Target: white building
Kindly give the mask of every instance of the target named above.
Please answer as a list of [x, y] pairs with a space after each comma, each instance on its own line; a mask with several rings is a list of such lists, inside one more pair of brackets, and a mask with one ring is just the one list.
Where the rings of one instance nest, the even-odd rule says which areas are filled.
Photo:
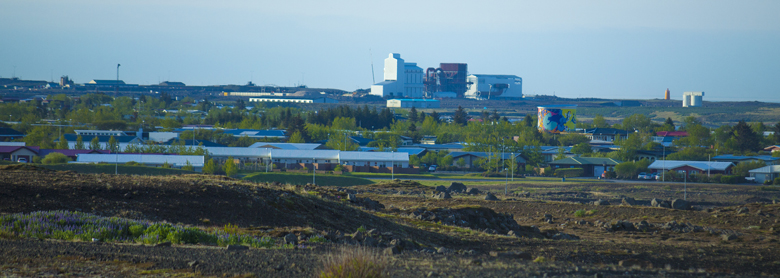
[[416, 63], [406, 63], [400, 58], [400, 54], [392, 53], [384, 60], [384, 81], [371, 86], [371, 95], [376, 95], [382, 97], [402, 97], [419, 98], [423, 96], [423, 69], [417, 66]]
[[393, 164], [397, 167], [405, 168], [409, 168], [409, 155], [404, 152], [372, 152], [370, 153], [355, 151], [296, 149], [249, 148], [233, 147], [205, 147], [211, 157], [217, 160], [223, 160], [229, 157], [245, 162], [257, 162], [264, 163], [271, 161], [274, 163], [289, 164], [300, 163], [337, 163], [342, 165], [361, 166], [382, 166], [387, 167]]
[[424, 99], [388, 99], [387, 102], [387, 107], [405, 108], [409, 108], [413, 107], [418, 108], [440, 108], [440, 100]]
[[522, 98], [522, 78], [515, 75], [498, 75], [476, 74], [467, 76], [468, 89], [465, 93], [465, 98], [480, 99], [507, 98]]
[[174, 168], [181, 168], [189, 164], [194, 167], [196, 171], [200, 171], [204, 165], [204, 156], [192, 155], [168, 155], [146, 154], [78, 154], [77, 159], [74, 163], [109, 163], [124, 164], [128, 162], [135, 162], [149, 166], [161, 166], [167, 163]]
[[684, 92], [683, 95], [683, 102], [682, 106], [685, 107], [701, 107], [702, 105], [702, 99], [704, 95], [704, 92]]
[[754, 180], [759, 183], [764, 183], [767, 181], [772, 181], [780, 175], [780, 165], [768, 165], [770, 166], [765, 166], [757, 169], [749, 170], [750, 176], [756, 179]]
[[325, 97], [319, 98], [249, 98], [249, 102], [274, 102], [295, 103], [338, 103], [338, 100]]

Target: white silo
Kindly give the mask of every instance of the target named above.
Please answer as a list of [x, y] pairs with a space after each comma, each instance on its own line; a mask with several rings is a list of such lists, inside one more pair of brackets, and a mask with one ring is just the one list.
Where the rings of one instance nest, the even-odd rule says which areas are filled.
[[703, 103], [703, 100], [704, 92], [684, 92], [683, 95], [683, 107], [701, 107]]

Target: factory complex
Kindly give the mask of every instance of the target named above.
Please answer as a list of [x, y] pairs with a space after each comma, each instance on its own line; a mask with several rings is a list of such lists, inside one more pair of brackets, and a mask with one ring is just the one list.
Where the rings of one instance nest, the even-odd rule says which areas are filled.
[[398, 53], [391, 53], [384, 61], [383, 81], [372, 85], [370, 94], [384, 98], [460, 98], [481, 99], [522, 98], [522, 78], [514, 75], [469, 74], [467, 63], [441, 63], [438, 68], [429, 68], [424, 71], [415, 63], [405, 62]]

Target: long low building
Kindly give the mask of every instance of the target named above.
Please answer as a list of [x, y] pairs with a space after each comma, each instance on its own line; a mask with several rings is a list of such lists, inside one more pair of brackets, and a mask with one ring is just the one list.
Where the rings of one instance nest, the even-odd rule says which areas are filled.
[[220, 160], [224, 160], [231, 157], [245, 163], [266, 163], [270, 161], [276, 164], [322, 163], [327, 163], [354, 166], [369, 166], [388, 167], [392, 165], [396, 167], [409, 168], [409, 155], [405, 152], [365, 152], [355, 151], [321, 150], [282, 149], [262, 148], [221, 147], [205, 147], [211, 157]]
[[174, 168], [181, 168], [189, 164], [194, 167], [197, 172], [204, 166], [204, 156], [196, 155], [171, 155], [149, 154], [78, 154], [75, 163], [113, 163], [122, 164], [130, 162], [135, 162], [149, 166], [161, 166], [167, 163]]
[[420, 108], [440, 108], [440, 101], [431, 99], [388, 99], [387, 102], [387, 107], [396, 108], [413, 108], [411, 107]]
[[692, 174], [731, 174], [731, 170], [734, 165], [732, 162], [721, 162], [699, 161], [688, 161], [666, 160], [657, 160], [648, 166], [648, 169], [653, 173], [660, 173], [664, 171], [673, 171], [688, 176]]
[[249, 102], [268, 102], [291, 103], [338, 103], [338, 100], [330, 98], [325, 97], [315, 98], [279, 98], [261, 97], [259, 98], [249, 98]]

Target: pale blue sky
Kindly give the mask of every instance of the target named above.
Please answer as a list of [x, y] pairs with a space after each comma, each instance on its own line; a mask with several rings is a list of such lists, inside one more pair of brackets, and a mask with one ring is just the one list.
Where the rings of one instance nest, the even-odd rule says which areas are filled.
[[706, 91], [705, 100], [755, 100], [780, 102], [780, 1], [657, 1], [317, 1], [158, 1], [0, 0], [0, 77], [11, 77], [13, 73], [25, 79], [47, 80], [67, 74], [79, 84], [94, 79], [114, 79], [116, 63], [121, 63], [120, 78], [129, 83], [152, 84], [169, 79], [193, 85], [244, 84], [251, 79], [257, 84], [295, 85], [301, 83], [310, 86], [351, 90], [371, 87], [371, 59], [377, 82], [382, 78], [383, 59], [391, 52], [399, 53], [408, 62], [416, 62], [422, 68], [437, 67], [440, 62], [468, 62], [470, 74], [513, 74], [523, 77], [525, 94], [554, 94], [566, 97], [595, 97], [636, 99], [661, 98], [668, 87], [674, 99], [681, 99], [682, 91]]

